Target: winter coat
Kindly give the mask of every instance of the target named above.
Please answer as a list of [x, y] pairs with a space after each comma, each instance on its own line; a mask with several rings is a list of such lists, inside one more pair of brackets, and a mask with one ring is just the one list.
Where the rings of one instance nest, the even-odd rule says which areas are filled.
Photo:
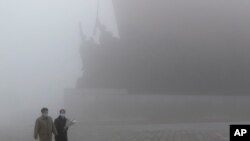
[[44, 117], [42, 116], [38, 118], [37, 119], [35, 123], [34, 134], [34, 138], [37, 139], [39, 135], [39, 141], [52, 141], [52, 133], [54, 133], [54, 135], [57, 135], [57, 131], [53, 122], [53, 119], [50, 117]]
[[68, 141], [67, 134], [67, 132], [68, 128], [65, 128], [65, 123], [66, 125], [67, 118], [59, 116], [60, 117], [56, 118], [54, 124], [55, 122], [55, 126], [58, 132], [57, 136], [55, 136], [55, 141]]

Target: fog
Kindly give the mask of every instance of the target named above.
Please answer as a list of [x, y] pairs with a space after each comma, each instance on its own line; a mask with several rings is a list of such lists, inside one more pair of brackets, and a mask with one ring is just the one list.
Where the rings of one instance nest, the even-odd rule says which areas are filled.
[[[4, 129], [9, 132], [15, 132], [20, 128], [25, 129], [17, 135], [23, 140], [32, 139], [34, 120], [39, 116], [41, 107], [48, 107], [50, 116], [57, 118], [59, 109], [64, 108], [71, 110], [68, 115], [80, 121], [93, 119], [110, 121], [129, 120], [134, 121], [147, 119], [146, 122], [166, 122], [165, 119], [176, 122], [188, 120], [192, 122], [205, 120], [210, 122], [212, 118], [223, 122], [246, 120], [249, 114], [230, 116], [234, 114], [241, 114], [241, 109], [247, 110], [250, 79], [249, 70], [250, 21], [249, 16], [250, 2], [246, 0], [211, 0], [207, 1], [193, 0], [189, 1], [181, 0], [172, 1], [168, 0], [155, 2], [148, 0], [129, 1], [115, 0], [88, 0], [10, 0], [0, 0], [0, 105], [3, 109], [0, 118], [0, 132]], [[89, 41], [97, 49], [102, 50], [100, 56], [82, 55], [88, 45]], [[92, 95], [85, 91], [79, 91], [89, 96], [87, 100], [77, 94], [80, 89], [91, 89], [100, 90]], [[72, 129], [72, 135], [79, 135], [76, 129], [82, 129], [87, 136], [90, 131], [78, 125]], [[66, 96], [69, 100], [65, 100], [65, 90], [70, 88], [73, 92]], [[6, 135], [6, 141], [16, 139], [18, 136]], [[116, 95], [120, 89], [124, 89], [122, 98]], [[99, 21], [105, 28], [105, 34], [98, 23]], [[180, 97], [179, 94], [191, 94], [191, 96]], [[205, 97], [193, 96], [206, 93]], [[215, 115], [204, 114], [206, 110]], [[157, 127], [153, 128], [159, 131], [164, 127]], [[108, 50], [99, 48], [112, 46]], [[109, 63], [102, 58], [103, 53]], [[243, 93], [246, 97], [236, 97]], [[168, 94], [178, 94], [177, 98], [173, 95], [169, 96]], [[98, 97], [102, 92], [107, 94]], [[234, 103], [237, 109], [232, 110]], [[132, 132], [130, 128], [124, 131]], [[109, 92], [110, 88], [116, 91]], [[232, 95], [225, 98], [223, 95]], [[89, 115], [81, 117], [84, 113]], [[179, 120], [175, 117], [183, 117]], [[98, 33], [94, 31], [98, 28]], [[77, 93], [76, 97], [72, 96]]]
[[[47, 0], [40, 1], [26, 0], [23, 1], [13, 0], [14, 1], [0, 0], [0, 62], [1, 66], [0, 73], [0, 88], [1, 100], [0, 104], [4, 109], [1, 114], [1, 124], [17, 123], [22, 121], [33, 123], [36, 117], [40, 115], [40, 109], [45, 106], [49, 108], [49, 112], [53, 117], [57, 116], [59, 108], [63, 108], [63, 94], [64, 88], [69, 88], [74, 87], [77, 79], [82, 73], [81, 70], [82, 66], [79, 51], [80, 44], [79, 23], [81, 23], [85, 34], [91, 36], [95, 22], [96, 17], [97, 1], [89, 0], [60, 1], [56, 0], [51, 1]], [[107, 26], [109, 30], [114, 31], [114, 17], [109, 9], [111, 1], [101, 1], [100, 16], [102, 20]]]
[[[137, 59], [141, 61], [139, 67], [134, 68], [141, 79], [150, 80], [150, 85], [157, 89], [163, 89], [175, 93], [205, 93], [209, 94], [214, 93], [240, 93], [249, 94], [249, 54], [249, 25], [250, 19], [246, 17], [249, 12], [249, 2], [245, 1], [226, 1], [222, 0], [218, 1], [200, 1], [196, 0], [188, 1], [179, 0], [175, 1], [161, 1], [152, 3], [148, 0], [144, 0], [143, 7], [140, 1], [132, 2], [115, 0], [117, 18], [121, 39], [125, 38], [124, 40], [129, 41], [132, 45], [137, 43], [137, 46], [145, 46], [139, 54], [135, 48], [134, 52], [137, 52]], [[139, 75], [147, 69], [150, 70], [144, 75]], [[152, 69], [148, 69], [147, 63], [153, 66]]]

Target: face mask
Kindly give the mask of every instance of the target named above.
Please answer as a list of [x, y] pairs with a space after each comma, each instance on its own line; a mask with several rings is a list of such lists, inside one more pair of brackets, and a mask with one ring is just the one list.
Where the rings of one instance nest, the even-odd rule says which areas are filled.
[[65, 114], [61, 113], [60, 115], [61, 117], [65, 117]]
[[48, 114], [47, 113], [43, 113], [42, 116], [44, 117], [48, 117]]

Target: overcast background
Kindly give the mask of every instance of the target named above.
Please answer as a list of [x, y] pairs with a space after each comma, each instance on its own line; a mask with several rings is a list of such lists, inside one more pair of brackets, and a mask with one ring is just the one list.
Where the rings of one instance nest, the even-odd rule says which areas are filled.
[[[9, 122], [15, 122], [18, 116], [18, 122], [34, 122], [36, 117], [40, 115], [40, 108], [44, 106], [49, 107], [50, 113], [53, 117], [57, 116], [59, 108], [63, 108], [63, 92], [64, 88], [74, 88], [77, 78], [81, 76], [82, 65], [79, 52], [80, 43], [79, 26], [80, 21], [82, 25], [83, 31], [87, 36], [91, 36], [96, 18], [97, 0], [18, 0], [0, 0], [0, 98], [0, 105], [3, 109], [0, 116], [1, 124], [9, 124]], [[100, 3], [100, 17], [102, 21], [108, 28], [108, 30], [117, 32], [113, 13], [112, 5], [110, 0], [102, 0]]]
[[[79, 34], [79, 22], [81, 22], [84, 33], [91, 37], [96, 18], [97, 0], [91, 0], [4, 0], [0, 0], [0, 105], [3, 109], [1, 112], [0, 123], [7, 124], [14, 121], [21, 121], [34, 123], [35, 117], [39, 116], [41, 107], [45, 106], [50, 109], [50, 114], [55, 117], [58, 111], [63, 105], [63, 92], [64, 88], [71, 88], [75, 86], [76, 81], [81, 75], [82, 64], [78, 50], [81, 42]], [[172, 54], [174, 61], [170, 60], [170, 64], [174, 66], [172, 78], [177, 81], [175, 86], [186, 86], [190, 87], [205, 86], [206, 89], [211, 89], [221, 84], [227, 88], [230, 86], [235, 86], [241, 89], [241, 82], [247, 89], [250, 76], [248, 72], [249, 68], [249, 56], [247, 52], [249, 51], [250, 23], [249, 12], [250, 6], [250, 2], [246, 0], [241, 0], [237, 1], [233, 0], [192, 0], [190, 1], [180, 0], [170, 1], [165, 15], [169, 22], [166, 28], [168, 30], [169, 40], [172, 39], [173, 46], [171, 51], [179, 53], [178, 55]], [[101, 0], [100, 19], [114, 35], [118, 34], [110, 0]], [[188, 83], [190, 79], [195, 83]], [[217, 72], [221, 69], [221, 75]], [[177, 77], [180, 73], [183, 77]], [[216, 80], [222, 80], [218, 84]], [[204, 83], [199, 82], [205, 79]], [[179, 71], [174, 71], [176, 67]], [[183, 82], [181, 85], [177, 82]], [[192, 70], [196, 67], [196, 71]], [[16, 120], [17, 116], [20, 120]]]

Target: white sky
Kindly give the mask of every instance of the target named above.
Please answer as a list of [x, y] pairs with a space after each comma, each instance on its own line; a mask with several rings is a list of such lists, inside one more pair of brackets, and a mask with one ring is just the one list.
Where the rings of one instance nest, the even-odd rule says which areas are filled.
[[[81, 70], [82, 66], [80, 56], [78, 51], [80, 43], [79, 30], [78, 22], [82, 22], [84, 33], [90, 36], [93, 30], [95, 20], [97, 4], [97, 0], [0, 0], [0, 87], [0, 106], [6, 108], [2, 118], [9, 118], [21, 113], [31, 113], [40, 114], [40, 108], [47, 105], [51, 110], [51, 114], [56, 113], [61, 106], [63, 101], [62, 97], [64, 88], [73, 88], [77, 79], [82, 74]], [[113, 12], [111, 0], [101, 0], [100, 19], [114, 35], [117, 35], [117, 29]]]

